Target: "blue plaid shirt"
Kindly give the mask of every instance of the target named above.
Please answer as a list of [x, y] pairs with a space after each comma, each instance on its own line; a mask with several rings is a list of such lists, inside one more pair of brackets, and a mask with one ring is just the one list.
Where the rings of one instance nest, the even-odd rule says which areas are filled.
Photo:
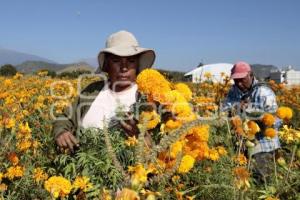
[[[247, 108], [244, 110], [251, 112], [260, 113], [264, 113], [266, 112], [271, 113], [275, 113], [278, 107], [276, 100], [276, 96], [270, 88], [263, 84], [258, 83], [258, 81], [254, 79], [252, 86], [250, 91], [244, 93], [235, 85], [233, 85], [228, 94], [222, 106], [221, 111], [229, 111], [234, 107], [238, 107], [243, 99], [247, 100], [248, 104]], [[248, 149], [251, 156], [257, 153], [264, 152], [270, 152], [276, 149], [280, 148], [280, 144], [279, 139], [277, 135], [271, 139], [264, 137], [263, 133], [259, 132], [256, 136], [257, 144], [252, 148]], [[281, 120], [277, 119], [275, 125], [274, 123], [274, 127], [277, 131], [281, 124]]]

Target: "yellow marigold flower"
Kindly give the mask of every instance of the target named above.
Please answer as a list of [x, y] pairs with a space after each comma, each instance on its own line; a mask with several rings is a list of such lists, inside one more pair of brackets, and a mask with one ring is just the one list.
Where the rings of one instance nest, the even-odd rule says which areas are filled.
[[186, 173], [190, 171], [193, 167], [195, 162], [195, 160], [192, 156], [188, 155], [184, 155], [182, 159], [179, 167], [178, 170], [179, 173]]
[[135, 136], [131, 137], [129, 136], [127, 139], [127, 141], [126, 139], [124, 143], [128, 146], [135, 146], [138, 142], [137, 138]]
[[267, 128], [264, 133], [265, 136], [271, 138], [275, 137], [276, 135], [276, 130], [273, 128]]
[[190, 101], [192, 98], [192, 92], [188, 86], [186, 84], [182, 83], [179, 83], [175, 85], [174, 88], [176, 90], [182, 94], [187, 101]]
[[140, 116], [139, 118], [139, 122], [142, 124], [146, 124], [147, 131], [148, 130], [155, 128], [160, 122], [160, 115], [157, 114], [156, 111], [152, 110], [154, 111], [146, 112], [148, 111], [143, 111]]
[[[2, 192], [6, 191], [8, 187], [7, 186], [6, 184], [2, 183], [0, 185], [0, 192]], [[1, 196], [0, 198], [1, 200]]]
[[220, 146], [216, 147], [216, 148], [218, 152], [221, 156], [226, 155], [227, 155], [227, 153], [226, 149], [222, 146]]
[[13, 85], [13, 81], [11, 79], [8, 79], [4, 80], [3, 84], [4, 82], [4, 87], [7, 87], [5, 88], [12, 86]]
[[140, 200], [140, 196], [139, 198], [138, 193], [133, 190], [131, 190], [127, 188], [123, 188], [122, 191], [118, 192], [117, 193], [115, 200]]
[[25, 140], [18, 141], [16, 145], [18, 150], [22, 151], [26, 151], [31, 147], [32, 143], [30, 140], [25, 139]]
[[172, 158], [176, 158], [177, 154], [181, 152], [182, 151], [182, 147], [183, 147], [182, 141], [177, 141], [171, 145], [170, 150], [170, 157]]
[[0, 184], [2, 180], [2, 179], [4, 176], [4, 174], [0, 172]]
[[69, 180], [65, 179], [64, 177], [58, 176], [51, 176], [44, 184], [44, 188], [55, 198], [61, 197], [63, 198], [67, 196], [70, 192], [72, 188], [72, 186]]
[[173, 130], [181, 127], [182, 125], [183, 124], [179, 121], [175, 120], [168, 120], [165, 125], [165, 128], [168, 130]]
[[143, 165], [139, 163], [135, 166], [130, 166], [128, 167], [128, 171], [132, 173], [131, 180], [131, 182], [133, 186], [137, 186], [146, 182], [147, 180], [147, 174], [150, 173], [150, 172], [145, 169]]
[[38, 183], [38, 182], [46, 180], [48, 177], [48, 176], [44, 171], [43, 169], [38, 167], [39, 168], [35, 168], [34, 171], [33, 177], [36, 182]]
[[279, 107], [276, 114], [277, 114], [278, 117], [284, 120], [288, 120], [292, 118], [293, 114], [293, 112], [291, 108], [282, 106], [283, 107]]
[[264, 114], [262, 118], [262, 122], [267, 126], [272, 126], [275, 122], [275, 117], [271, 114], [269, 113], [265, 113], [267, 114]]
[[215, 161], [219, 160], [220, 156], [219, 158], [219, 154], [217, 150], [215, 149], [210, 149], [209, 152], [209, 158], [214, 161]]
[[4, 118], [2, 124], [3, 122], [4, 127], [8, 129], [10, 129], [14, 127], [16, 123], [15, 119], [11, 118]]
[[19, 159], [16, 153], [14, 152], [10, 152], [12, 153], [9, 153], [7, 157], [10, 162], [14, 165], [17, 165], [19, 163]]
[[89, 178], [85, 176], [81, 176], [83, 177], [76, 177], [75, 181], [73, 183], [73, 188], [82, 190], [83, 192], [87, 192], [89, 190], [93, 187], [92, 184], [91, 182], [90, 184]]
[[234, 157], [234, 160], [237, 164], [242, 165], [246, 165], [247, 163], [247, 158], [242, 154], [237, 155], [239, 156]]
[[250, 174], [245, 167], [237, 167], [233, 169], [233, 170], [235, 177], [235, 183], [238, 189], [242, 188], [243, 187], [250, 188], [250, 185], [249, 180]]
[[17, 134], [17, 138], [22, 138], [27, 139], [31, 138], [31, 129], [28, 124], [28, 122], [24, 123], [26, 124], [22, 123], [19, 125], [19, 129]]
[[11, 180], [13, 180], [15, 178], [19, 178], [23, 176], [24, 174], [25, 168], [20, 166], [12, 166], [14, 167], [10, 167], [8, 168], [6, 173], [5, 176], [6, 177]]

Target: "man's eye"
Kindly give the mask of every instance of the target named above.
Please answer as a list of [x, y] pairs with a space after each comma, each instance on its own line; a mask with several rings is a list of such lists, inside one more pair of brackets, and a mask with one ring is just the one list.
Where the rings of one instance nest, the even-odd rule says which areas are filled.
[[116, 63], [121, 61], [119, 60], [121, 59], [112, 59], [112, 62]]
[[136, 59], [129, 59], [128, 62], [133, 63], [137, 62], [136, 61]]

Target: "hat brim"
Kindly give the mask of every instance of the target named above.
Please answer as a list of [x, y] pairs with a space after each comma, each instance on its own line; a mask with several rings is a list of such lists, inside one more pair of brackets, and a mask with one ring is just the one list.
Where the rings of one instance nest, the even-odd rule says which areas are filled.
[[233, 79], [238, 79], [245, 78], [248, 74], [248, 72], [244, 72], [242, 73], [236, 73], [232, 74], [230, 78]]
[[121, 46], [117, 47], [108, 48], [101, 50], [99, 54], [98, 55], [98, 62], [99, 66], [96, 71], [95, 73], [99, 73], [103, 71], [103, 67], [106, 53], [110, 53], [115, 55], [123, 57], [132, 56], [140, 54], [139, 67], [139, 72], [147, 68], [151, 68], [154, 63], [156, 55], [155, 54], [154, 50], [150, 49], [133, 46], [131, 47], [119, 47]]

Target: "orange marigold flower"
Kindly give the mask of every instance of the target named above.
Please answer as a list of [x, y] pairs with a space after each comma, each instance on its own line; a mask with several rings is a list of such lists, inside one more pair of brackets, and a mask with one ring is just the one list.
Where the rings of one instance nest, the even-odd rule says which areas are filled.
[[251, 187], [250, 186], [249, 180], [250, 174], [245, 167], [237, 167], [233, 170], [235, 177], [235, 183], [238, 189], [240, 189], [240, 188], [245, 186], [247, 188]]
[[10, 152], [12, 153], [9, 153], [7, 157], [10, 162], [14, 165], [17, 165], [19, 163], [19, 159], [16, 153], [14, 152]]
[[276, 114], [277, 114], [278, 117], [284, 120], [288, 120], [292, 118], [293, 114], [293, 113], [292, 109], [288, 107], [282, 106], [283, 107], [279, 107]]
[[265, 136], [271, 138], [275, 137], [276, 135], [276, 130], [273, 128], [267, 128], [264, 133]]
[[262, 122], [267, 126], [272, 126], [275, 122], [275, 117], [271, 114], [269, 113], [265, 113], [267, 114], [264, 114], [262, 118]]

